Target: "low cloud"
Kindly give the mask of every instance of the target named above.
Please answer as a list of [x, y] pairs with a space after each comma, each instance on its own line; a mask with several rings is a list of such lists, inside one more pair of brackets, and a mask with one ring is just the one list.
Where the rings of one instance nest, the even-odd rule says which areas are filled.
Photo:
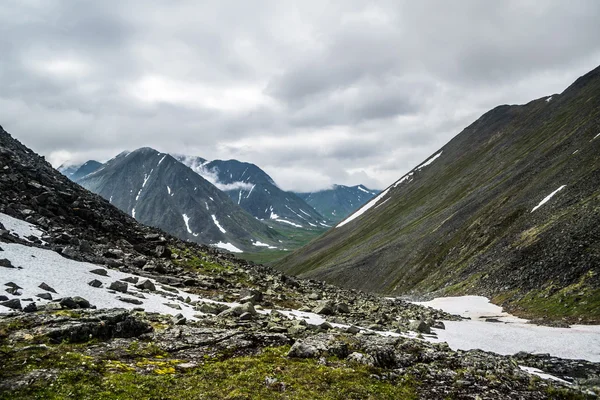
[[118, 2], [75, 2], [64, 0], [28, 2], [8, 0], [0, 10], [0, 125], [56, 165], [66, 161], [106, 160], [123, 150], [149, 146], [162, 152], [195, 154], [207, 159], [235, 159], [255, 163], [265, 170], [283, 189], [309, 191], [341, 184], [384, 188], [431, 155], [484, 112], [500, 104], [517, 104], [562, 91], [569, 83], [600, 64], [600, 3], [594, 0], [529, 2], [514, 0], [499, 2], [426, 0], [422, 1], [385, 0], [375, 3], [364, 0], [332, 2], [305, 1], [291, 5], [271, 0], [248, 3], [231, 0], [216, 2], [127, 0]]

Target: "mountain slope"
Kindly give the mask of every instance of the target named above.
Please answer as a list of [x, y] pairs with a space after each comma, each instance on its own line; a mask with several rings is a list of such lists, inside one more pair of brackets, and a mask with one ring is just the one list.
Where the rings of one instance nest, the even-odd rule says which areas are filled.
[[231, 201], [229, 197], [193, 171], [169, 155], [160, 153], [150, 148], [143, 148], [130, 153], [123, 153], [108, 162], [101, 168], [77, 181], [82, 186], [108, 199], [110, 203], [131, 215], [142, 223], [160, 228], [182, 239], [214, 245], [232, 251], [253, 249], [252, 241], [271, 244], [277, 243], [280, 237], [276, 232], [249, 215]]
[[204, 159], [188, 156], [176, 156], [176, 158], [210, 181], [228, 194], [233, 201], [256, 218], [273, 222], [277, 222], [298, 228], [313, 229], [322, 229], [328, 227], [326, 220], [308, 204], [293, 193], [283, 191], [275, 183], [272, 178], [256, 165], [235, 160], [215, 160], [210, 162], [200, 161]]
[[76, 181], [93, 172], [94, 172], [103, 166], [103, 164], [97, 161], [93, 160], [89, 160], [83, 164], [79, 165], [64, 166], [64, 165], [57, 168], [59, 172], [66, 176], [71, 180]]
[[331, 189], [308, 193], [295, 193], [302, 199], [315, 209], [319, 213], [332, 221], [337, 222], [341, 221], [380, 192], [371, 190], [362, 185], [359, 185], [350, 187], [342, 185], [335, 185]]
[[496, 295], [496, 301], [505, 301], [534, 315], [576, 317], [600, 314], [600, 67], [579, 79], [560, 95], [539, 99], [522, 106], [500, 106], [485, 114], [427, 160], [387, 189], [361, 209], [317, 240], [280, 261], [278, 268], [302, 276], [318, 278], [350, 287], [385, 293], [478, 293]]

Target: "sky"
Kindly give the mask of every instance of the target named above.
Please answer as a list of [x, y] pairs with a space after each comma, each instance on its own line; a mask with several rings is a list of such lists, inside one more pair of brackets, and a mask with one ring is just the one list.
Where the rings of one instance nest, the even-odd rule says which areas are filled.
[[435, 152], [486, 111], [500, 104], [520, 104], [562, 91], [577, 78], [600, 64], [600, 2], [596, 0], [414, 1], [305, 0], [245, 1], [122, 0], [118, 1], [3, 0], [0, 13], [0, 126], [57, 166], [64, 162], [80, 163], [90, 159], [104, 161], [123, 151], [149, 146], [163, 152], [202, 156], [207, 159], [237, 159], [258, 164], [285, 190], [315, 191], [339, 184], [385, 188]]

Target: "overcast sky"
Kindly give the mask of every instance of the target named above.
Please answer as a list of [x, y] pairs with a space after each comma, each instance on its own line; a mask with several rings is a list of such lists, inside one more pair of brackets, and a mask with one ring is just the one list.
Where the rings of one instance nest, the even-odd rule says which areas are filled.
[[237, 159], [259, 164], [283, 189], [309, 191], [335, 184], [363, 184], [381, 190], [433, 153], [483, 113], [499, 104], [517, 104], [562, 91], [579, 76], [600, 65], [600, 0], [492, 1], [320, 1], [223, 1], [116, 1], [3, 0], [0, 13], [0, 124], [22, 142], [48, 158], [56, 166], [65, 161], [82, 162], [92, 158], [103, 161], [126, 149], [149, 146], [161, 151], [196, 155], [209, 159]]

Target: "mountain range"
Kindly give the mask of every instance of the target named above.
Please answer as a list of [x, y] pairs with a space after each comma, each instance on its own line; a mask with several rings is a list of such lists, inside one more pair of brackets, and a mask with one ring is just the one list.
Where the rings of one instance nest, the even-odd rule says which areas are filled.
[[431, 156], [342, 222], [316, 240], [279, 261], [276, 266], [286, 272], [350, 287], [391, 295], [458, 294], [484, 294], [527, 315], [546, 315], [578, 319], [600, 314], [600, 67], [578, 79], [562, 93], [544, 97], [522, 105], [502, 105], [486, 113]]
[[330, 189], [305, 193], [295, 193], [310, 205], [322, 215], [335, 223], [343, 220], [353, 212], [373, 198], [379, 191], [369, 189], [362, 185], [351, 186], [335, 185]]
[[[271, 177], [256, 165], [235, 160], [216, 160], [209, 162], [200, 156], [170, 155], [148, 148], [143, 148], [132, 152], [123, 152], [104, 164], [91, 160], [81, 165], [58, 167], [59, 171], [74, 181], [109, 200], [114, 205], [145, 224], [158, 227], [182, 239], [215, 245], [233, 252], [260, 253], [268, 251], [284, 252], [298, 247], [321, 234], [333, 224], [332, 220], [322, 216], [296, 194], [281, 190]], [[364, 201], [365, 191], [357, 189], [343, 197], [347, 203], [360, 205]], [[340, 196], [330, 196], [332, 203], [329, 208], [335, 208]], [[323, 198], [320, 204], [328, 207]]]
[[213, 245], [234, 252], [249, 251], [260, 245], [271, 246], [278, 245], [283, 238], [277, 231], [260, 222], [233, 203], [229, 197], [206, 180], [168, 154], [161, 153], [149, 148], [142, 148], [130, 153], [123, 153], [109, 161], [93, 172], [78, 179], [77, 183], [89, 190], [100, 195], [119, 208], [143, 223], [160, 228], [182, 239]]

